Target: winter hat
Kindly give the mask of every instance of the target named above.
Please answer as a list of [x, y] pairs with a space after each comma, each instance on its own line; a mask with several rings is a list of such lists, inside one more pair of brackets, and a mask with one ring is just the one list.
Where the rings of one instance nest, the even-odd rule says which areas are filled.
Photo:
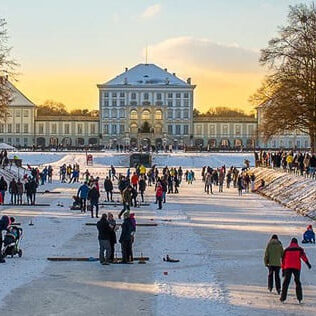
[[273, 236], [272, 234], [272, 239], [277, 239], [278, 241], [278, 237], [275, 233]]
[[308, 225], [307, 228], [307, 230], [312, 230], [312, 225]]
[[295, 243], [298, 244], [298, 242], [297, 238], [292, 238], [291, 243]]

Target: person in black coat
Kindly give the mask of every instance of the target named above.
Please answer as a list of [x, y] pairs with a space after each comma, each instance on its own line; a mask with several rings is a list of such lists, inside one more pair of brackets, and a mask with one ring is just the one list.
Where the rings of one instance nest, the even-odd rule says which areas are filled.
[[[100, 263], [103, 265], [108, 265], [110, 260], [111, 254], [111, 247], [110, 243], [111, 233], [111, 229], [108, 222], [106, 214], [102, 214], [101, 220], [97, 222], [98, 235], [99, 245], [100, 246], [99, 257]], [[104, 253], [106, 250], [106, 258], [104, 257]]]
[[16, 197], [18, 192], [17, 185], [17, 184], [14, 178], [13, 178], [10, 183], [9, 186], [9, 192], [11, 195], [11, 204], [16, 204]]
[[2, 196], [2, 200], [4, 204], [4, 202], [5, 194], [8, 188], [7, 182], [5, 180], [3, 176], [2, 176], [0, 180], [0, 193]]
[[127, 213], [124, 213], [124, 220], [121, 227], [122, 231], [121, 230], [121, 235], [119, 241], [121, 243], [122, 257], [122, 263], [131, 263], [132, 249], [132, 245], [134, 238], [135, 229], [134, 228], [131, 220], [129, 216], [129, 212], [125, 212]]
[[5, 215], [6, 216], [2, 216], [2, 218], [0, 220], [0, 263], [5, 263], [5, 259], [3, 258], [2, 251], [2, 242], [3, 244], [2, 235], [2, 231], [3, 231], [7, 230], [11, 223], [12, 223], [16, 220], [12, 217], [9, 217]]
[[89, 191], [88, 195], [88, 199], [90, 202], [91, 217], [94, 218], [93, 211], [94, 206], [96, 210], [96, 218], [98, 218], [99, 204], [99, 202], [100, 194], [95, 185], [94, 185], [90, 191]]
[[107, 176], [104, 182], [104, 188], [106, 192], [107, 197], [107, 201], [109, 201], [113, 202], [113, 184], [110, 178]]
[[144, 201], [144, 193], [146, 189], [146, 182], [144, 178], [145, 177], [141, 177], [141, 179], [139, 181], [139, 189], [142, 201], [143, 203]]
[[108, 215], [108, 220], [111, 231], [110, 236], [110, 241], [111, 251], [110, 262], [113, 262], [114, 260], [115, 249], [115, 245], [117, 241], [116, 234], [116, 232], [118, 228], [114, 219], [114, 218], [113, 214], [109, 212]]

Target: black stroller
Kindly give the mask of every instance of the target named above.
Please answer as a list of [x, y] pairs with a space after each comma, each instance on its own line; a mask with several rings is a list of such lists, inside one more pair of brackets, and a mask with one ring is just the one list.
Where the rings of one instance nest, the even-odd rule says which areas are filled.
[[3, 252], [3, 257], [9, 256], [13, 257], [17, 255], [22, 258], [22, 249], [20, 249], [20, 242], [22, 238], [23, 234], [23, 229], [15, 226], [10, 226], [6, 233], [4, 237], [3, 244], [4, 245]]

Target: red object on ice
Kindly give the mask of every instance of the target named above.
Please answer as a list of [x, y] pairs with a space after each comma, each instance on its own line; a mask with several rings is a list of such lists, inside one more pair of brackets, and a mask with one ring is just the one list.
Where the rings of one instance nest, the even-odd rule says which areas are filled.
[[168, 272], [166, 271], [164, 271], [164, 275], [168, 275]]

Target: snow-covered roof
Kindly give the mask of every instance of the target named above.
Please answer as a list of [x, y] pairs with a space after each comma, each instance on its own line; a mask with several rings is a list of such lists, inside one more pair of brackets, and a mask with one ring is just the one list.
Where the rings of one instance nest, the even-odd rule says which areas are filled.
[[192, 85], [180, 79], [174, 74], [169, 73], [166, 69], [163, 69], [154, 64], [139, 64], [124, 72], [113, 79], [100, 86], [119, 86], [123, 85], [127, 86], [166, 85], [174, 85], [182, 87], [189, 87]]
[[36, 105], [31, 101], [19, 90], [14, 86], [11, 82], [7, 81], [7, 85], [8, 85], [11, 91], [12, 97], [12, 99], [10, 103], [10, 106], [26, 106], [33, 107]]

